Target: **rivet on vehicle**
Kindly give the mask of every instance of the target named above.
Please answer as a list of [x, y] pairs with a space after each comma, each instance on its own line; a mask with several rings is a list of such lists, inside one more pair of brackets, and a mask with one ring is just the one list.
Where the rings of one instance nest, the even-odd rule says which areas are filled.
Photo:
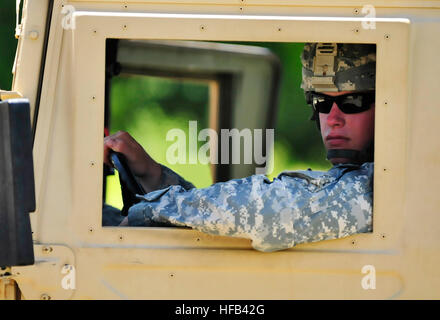
[[355, 245], [356, 244], [355, 240], [352, 240], [351, 243], [353, 245]]
[[52, 252], [53, 250], [53, 248], [49, 246], [44, 246], [42, 249], [43, 253], [47, 254]]
[[90, 161], [90, 165], [92, 168], [95, 164], [95, 162], [94, 161]]
[[120, 242], [121, 241], [123, 241], [123, 236], [121, 234], [119, 237]]
[[282, 30], [282, 28], [280, 27], [278, 27], [278, 31], [281, 32]]
[[123, 30], [126, 30], [127, 29], [127, 25], [123, 25]]
[[384, 167], [383, 170], [385, 172], [387, 172], [387, 168]]
[[387, 40], [389, 40], [390, 39], [390, 35], [389, 34], [385, 34], [384, 38]]
[[352, 31], [356, 34], [359, 34], [360, 30], [357, 28]]
[[174, 278], [174, 273], [170, 273], [169, 277], [170, 275], [170, 278]]
[[92, 100], [95, 101], [96, 99], [96, 97], [94, 96], [92, 96]]
[[381, 238], [384, 239], [386, 238], [386, 235], [385, 234], [381, 234]]
[[200, 27], [201, 32], [202, 30], [203, 32], [206, 28], [206, 26], [202, 25]]
[[385, 100], [384, 103], [385, 106], [388, 106], [388, 101]]
[[90, 227], [89, 229], [89, 233], [93, 233], [93, 228]]
[[97, 30], [93, 30], [93, 34], [96, 35], [97, 34]]
[[32, 40], [37, 40], [39, 36], [39, 35], [38, 31], [34, 30], [33, 30], [29, 32], [29, 38]]
[[51, 298], [47, 293], [46, 295], [45, 293], [41, 295], [40, 298], [42, 300], [51, 300]]
[[360, 14], [359, 13], [359, 9], [357, 8], [356, 8], [353, 10], [353, 14], [356, 15]]

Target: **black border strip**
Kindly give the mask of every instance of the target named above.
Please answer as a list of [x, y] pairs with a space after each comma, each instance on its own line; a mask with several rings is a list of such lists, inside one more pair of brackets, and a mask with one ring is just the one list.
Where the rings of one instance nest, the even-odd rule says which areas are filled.
[[49, 0], [48, 8], [47, 13], [45, 30], [45, 34], [43, 46], [43, 50], [41, 59], [39, 77], [37, 91], [37, 95], [36, 95], [34, 112], [32, 126], [32, 144], [34, 144], [35, 140], [37, 122], [38, 118], [42, 87], [43, 83], [44, 73], [46, 61], [47, 51], [51, 21], [54, 2], [54, 0]]

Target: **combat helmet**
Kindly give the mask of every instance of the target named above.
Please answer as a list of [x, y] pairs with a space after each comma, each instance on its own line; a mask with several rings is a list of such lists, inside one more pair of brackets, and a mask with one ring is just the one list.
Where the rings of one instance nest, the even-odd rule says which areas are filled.
[[[306, 42], [301, 56], [302, 68], [302, 82], [301, 87], [304, 91], [307, 103], [311, 106], [311, 92], [365, 91], [375, 91], [376, 46], [372, 44], [307, 43]], [[327, 159], [338, 158], [347, 158], [356, 163], [371, 162], [374, 158], [374, 141], [373, 140], [365, 150], [335, 149], [329, 149], [327, 153]], [[313, 109], [313, 114], [310, 120], [315, 120], [320, 131], [319, 115], [317, 111]]]

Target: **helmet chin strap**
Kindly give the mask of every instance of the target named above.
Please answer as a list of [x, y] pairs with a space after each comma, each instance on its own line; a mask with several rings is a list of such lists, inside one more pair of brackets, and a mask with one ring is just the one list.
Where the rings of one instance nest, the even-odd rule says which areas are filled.
[[349, 149], [329, 149], [327, 152], [327, 159], [329, 160], [337, 158], [344, 158], [349, 159], [351, 163], [357, 163], [372, 162], [371, 155], [369, 152], [355, 150]]

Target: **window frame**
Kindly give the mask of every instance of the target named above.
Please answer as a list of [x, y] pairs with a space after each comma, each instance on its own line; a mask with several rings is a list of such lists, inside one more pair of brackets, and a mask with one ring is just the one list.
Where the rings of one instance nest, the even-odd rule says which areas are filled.
[[[405, 166], [406, 153], [408, 97], [401, 92], [407, 92], [408, 84], [407, 69], [400, 66], [408, 65], [409, 23], [407, 19], [393, 18], [375, 19], [376, 29], [363, 30], [360, 25], [366, 18], [351, 18], [214, 15], [95, 12], [76, 11], [74, 15], [76, 22], [76, 29], [72, 31], [73, 69], [77, 71], [72, 77], [76, 97], [73, 134], [76, 138], [72, 146], [76, 159], [72, 175], [87, 176], [90, 186], [73, 185], [73, 202], [78, 204], [74, 209], [73, 231], [86, 243], [108, 243], [109, 239], [128, 238], [126, 245], [153, 247], [161, 246], [182, 247], [249, 248], [249, 242], [245, 240], [205, 236], [203, 242], [194, 241], [194, 237], [202, 237], [197, 231], [166, 228], [148, 228], [148, 233], [142, 228], [101, 228], [100, 214], [90, 216], [89, 212], [100, 212], [102, 183], [102, 153], [100, 147], [103, 143], [104, 84], [105, 64], [103, 58], [106, 38], [135, 39], [162, 39], [227, 41], [372, 43], [377, 45], [375, 139], [374, 219], [373, 233], [356, 235], [356, 241], [341, 239], [301, 245], [305, 251], [322, 250], [352, 252], [388, 252], [399, 248], [403, 233], [404, 191], [406, 177]], [[90, 161], [95, 161], [96, 167], [90, 168]], [[93, 238], [89, 233], [90, 228], [94, 229]], [[396, 112], [397, 105], [402, 112]], [[88, 144], [79, 143], [87, 140]]]

